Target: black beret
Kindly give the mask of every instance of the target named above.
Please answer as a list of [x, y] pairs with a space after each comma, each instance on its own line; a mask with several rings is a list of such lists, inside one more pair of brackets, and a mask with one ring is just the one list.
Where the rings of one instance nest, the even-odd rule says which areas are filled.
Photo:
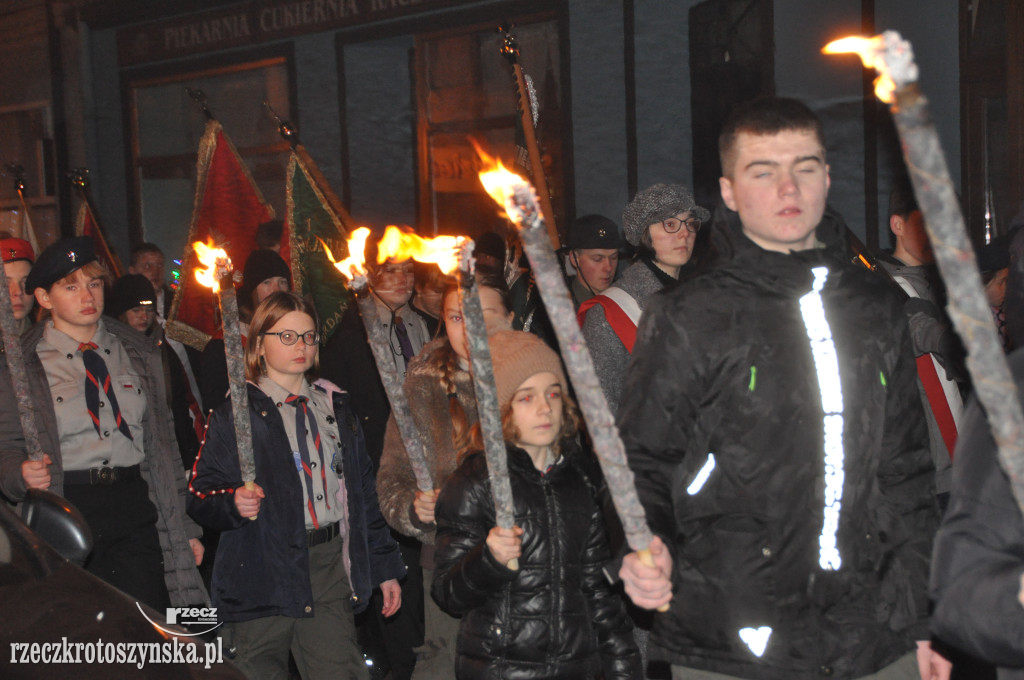
[[112, 317], [117, 318], [125, 312], [140, 306], [149, 306], [155, 310], [156, 306], [156, 295], [152, 284], [145, 276], [136, 274], [128, 274], [118, 279], [113, 285], [105, 305], [105, 313]]
[[49, 289], [53, 284], [86, 265], [97, 260], [92, 237], [82, 236], [58, 241], [46, 248], [40, 255], [31, 270], [25, 284], [26, 292], [30, 294], [37, 288]]
[[568, 233], [568, 248], [572, 250], [593, 249], [621, 249], [625, 246], [625, 242], [620, 233], [618, 226], [610, 219], [601, 215], [589, 214], [578, 217], [570, 223]]
[[487, 231], [474, 238], [474, 254], [488, 255], [495, 258], [500, 262], [504, 262], [506, 258], [506, 247], [505, 240], [499, 233], [492, 231]]

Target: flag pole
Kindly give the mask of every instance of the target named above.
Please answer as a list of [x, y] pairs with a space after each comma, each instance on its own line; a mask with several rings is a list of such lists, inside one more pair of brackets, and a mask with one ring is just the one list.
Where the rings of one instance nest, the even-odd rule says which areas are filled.
[[10, 163], [5, 166], [6, 170], [14, 176], [14, 188], [18, 196], [24, 217], [22, 224], [22, 232], [21, 236], [31, 244], [34, 252], [38, 253], [41, 251], [39, 242], [36, 235], [32, 217], [32, 213], [25, 194], [24, 167], [18, 163]]
[[519, 50], [518, 43], [512, 32], [515, 24], [504, 24], [497, 29], [503, 36], [501, 54], [507, 58], [512, 68], [517, 108], [526, 146], [532, 183], [536, 191], [541, 212], [544, 216], [548, 235], [551, 241], [553, 249], [557, 251], [561, 246], [561, 237], [554, 217], [554, 213], [535, 128], [537, 116], [532, 88], [528, 87], [526, 77], [519, 62]]
[[110, 248], [105, 236], [103, 228], [98, 219], [89, 188], [90, 184], [88, 168], [81, 167], [69, 172], [68, 176], [77, 190], [83, 203], [83, 209], [88, 211], [96, 232], [92, 234], [84, 234], [85, 220], [80, 220], [76, 226], [79, 236], [84, 235], [91, 236], [99, 242], [101, 252], [106, 255], [111, 267], [113, 277], [120, 278], [124, 273], [124, 268], [117, 254]]
[[[281, 119], [269, 103], [264, 100], [264, 105], [269, 115], [277, 122], [279, 133], [283, 139], [289, 143], [293, 152], [298, 156], [305, 170], [310, 176], [316, 188], [322, 195], [330, 209], [334, 212], [336, 218], [346, 232], [350, 231], [355, 228], [354, 222], [339, 198], [332, 189], [316, 163], [300, 140], [298, 130], [291, 122]], [[347, 234], [343, 232], [343, 238], [347, 238]]]
[[[242, 263], [256, 247], [256, 233], [258, 225], [274, 217], [273, 207], [265, 199], [244, 160], [208, 107], [203, 91], [186, 88], [189, 97], [198, 104], [206, 119], [204, 131], [199, 143], [196, 158], [195, 192], [185, 248], [182, 257], [182, 271], [190, 271], [196, 263], [195, 252], [187, 244], [205, 240], [215, 232], [222, 235], [234, 261]], [[194, 283], [185, 276], [175, 292], [165, 327], [167, 337], [189, 345], [201, 351], [218, 331], [218, 305], [209, 305], [209, 298], [197, 292]]]
[[352, 298], [352, 290], [345, 282], [339, 271], [329, 265], [330, 261], [320, 243], [325, 241], [337, 250], [356, 227], [352, 219], [310, 155], [300, 141], [297, 128], [291, 123], [280, 118], [269, 102], [264, 101], [265, 110], [276, 123], [281, 137], [290, 144], [291, 151], [286, 176], [286, 227], [288, 231], [288, 258], [293, 277], [293, 287], [297, 293], [311, 295], [319, 316], [322, 337], [325, 342], [331, 338]]

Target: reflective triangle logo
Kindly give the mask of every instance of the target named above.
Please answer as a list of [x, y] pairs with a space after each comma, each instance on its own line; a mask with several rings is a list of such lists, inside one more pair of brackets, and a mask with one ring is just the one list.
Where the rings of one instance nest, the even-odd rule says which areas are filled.
[[765, 626], [757, 628], [744, 628], [739, 630], [739, 636], [743, 642], [747, 645], [755, 656], [761, 657], [765, 651], [769, 638], [772, 633], [772, 628]]

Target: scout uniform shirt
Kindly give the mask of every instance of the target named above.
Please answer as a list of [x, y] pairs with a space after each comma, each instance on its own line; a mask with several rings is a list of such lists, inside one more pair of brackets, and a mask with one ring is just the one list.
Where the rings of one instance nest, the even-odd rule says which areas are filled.
[[[339, 479], [341, 462], [339, 448], [339, 434], [329, 396], [311, 389], [310, 384], [304, 380], [299, 395], [308, 398], [307, 408], [315, 417], [320, 436], [326, 470], [321, 475], [321, 465], [311, 427], [306, 423], [306, 443], [310, 458], [311, 475], [307, 475], [302, 467], [296, 431], [296, 412], [302, 409], [286, 402], [291, 394], [265, 375], [260, 379], [257, 387], [275, 402], [281, 416], [291, 449], [290, 453], [296, 462], [296, 470], [302, 488], [305, 525], [308, 531], [316, 528], [309, 507], [309, 496], [307, 488], [307, 479], [312, 482], [313, 496], [313, 507], [320, 528], [345, 519], [346, 507], [344, 489]], [[346, 523], [341, 521], [338, 532], [344, 537]]]
[[106, 330], [102, 318], [91, 341], [99, 347], [96, 351], [106, 364], [123, 420], [127, 423], [133, 439], [129, 439], [118, 430], [109, 400], [101, 389], [98, 413], [100, 424], [98, 433], [87, 407], [85, 394], [86, 370], [78, 341], [55, 328], [49, 319], [36, 349], [47, 377], [57, 423], [63, 468], [70, 471], [102, 467], [129, 467], [140, 463], [144, 457], [144, 433], [142, 425], [147, 407], [147, 400], [139, 376], [135, 374], [127, 354], [118, 340]]
[[[376, 307], [378, 321], [390, 343], [391, 351], [399, 377], [404, 380], [408, 363], [412, 357], [405, 358], [395, 324], [391, 322], [392, 316], [392, 310], [377, 297], [373, 296]], [[400, 318], [405, 326], [412, 354], [414, 357], [430, 339], [425, 321], [406, 303], [394, 311], [396, 318]]]

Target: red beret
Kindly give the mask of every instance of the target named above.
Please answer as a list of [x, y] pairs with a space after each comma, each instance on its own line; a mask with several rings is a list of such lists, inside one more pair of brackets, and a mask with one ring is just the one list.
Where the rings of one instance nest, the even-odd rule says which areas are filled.
[[5, 263], [20, 260], [26, 260], [34, 263], [35, 255], [30, 243], [26, 240], [18, 238], [6, 238], [0, 240], [0, 255]]

